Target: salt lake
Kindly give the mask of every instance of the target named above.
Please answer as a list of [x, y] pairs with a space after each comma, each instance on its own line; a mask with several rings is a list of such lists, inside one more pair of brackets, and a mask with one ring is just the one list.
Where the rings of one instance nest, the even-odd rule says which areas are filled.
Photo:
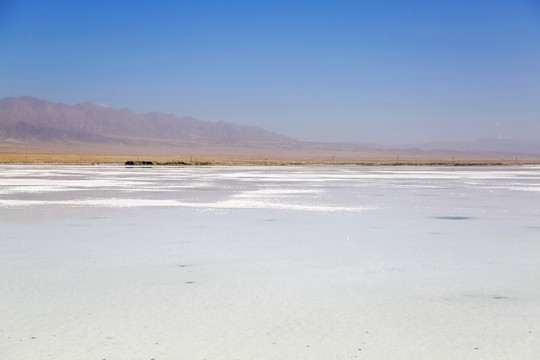
[[540, 347], [540, 167], [404, 167], [331, 166], [265, 167], [256, 166], [152, 167], [37, 165], [0, 165], [0, 358], [8, 360], [39, 359], [142, 359], [456, 359], [538, 359]]

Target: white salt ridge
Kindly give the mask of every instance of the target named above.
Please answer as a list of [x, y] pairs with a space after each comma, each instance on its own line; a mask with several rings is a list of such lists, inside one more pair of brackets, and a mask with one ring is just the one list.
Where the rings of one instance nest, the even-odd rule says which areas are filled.
[[0, 188], [0, 194], [5, 194], [28, 193], [37, 193], [52, 192], [56, 192], [71, 191], [75, 189], [58, 186], [50, 185], [43, 185], [41, 186], [12, 186]]
[[315, 205], [283, 202], [276, 202], [261, 200], [253, 200], [233, 199], [209, 203], [204, 203], [184, 202], [176, 200], [131, 199], [119, 198], [105, 198], [103, 199], [86, 199], [64, 200], [27, 200], [5, 199], [0, 200], [0, 207], [56, 206], [97, 207], [127, 208], [134, 207], [177, 207], [207, 209], [266, 209], [289, 210], [330, 212], [341, 211], [364, 211], [372, 208], [368, 207], [350, 206]]
[[300, 204], [296, 203], [277, 202], [250, 200], [240, 200], [232, 199], [215, 203], [210, 206], [207, 205], [201, 206], [197, 204], [191, 204], [195, 207], [204, 207], [220, 209], [264, 209], [287, 210], [309, 211], [332, 212], [350, 212], [370, 210], [374, 208], [355, 206], [345, 206]]
[[259, 189], [261, 190], [246, 191], [239, 194], [234, 195], [235, 198], [249, 198], [272, 197], [289, 197], [294, 195], [307, 194], [318, 194], [322, 193], [322, 189], [305, 190], [307, 189]]
[[510, 186], [506, 187], [493, 187], [491, 188], [503, 189], [507, 189], [517, 191], [529, 191], [540, 192], [540, 187], [536, 186]]
[[113, 179], [79, 179], [69, 180], [47, 179], [29, 179], [24, 178], [20, 179], [0, 179], [0, 187], [5, 186], [51, 186], [73, 188], [104, 188], [127, 187], [146, 185], [152, 184], [150, 182], [136, 181], [125, 181]]

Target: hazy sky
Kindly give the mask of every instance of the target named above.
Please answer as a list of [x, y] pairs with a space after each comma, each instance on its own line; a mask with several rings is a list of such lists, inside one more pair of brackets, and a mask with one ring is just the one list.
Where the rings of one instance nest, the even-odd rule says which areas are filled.
[[90, 101], [117, 108], [130, 108], [137, 112], [159, 111], [209, 120], [259, 126], [302, 140], [358, 142], [377, 142], [385, 144], [462, 140], [486, 137], [540, 138], [540, 0], [416, 1], [292, 1], [45, 1], [0, 0], [0, 97], [27, 95], [69, 104]]

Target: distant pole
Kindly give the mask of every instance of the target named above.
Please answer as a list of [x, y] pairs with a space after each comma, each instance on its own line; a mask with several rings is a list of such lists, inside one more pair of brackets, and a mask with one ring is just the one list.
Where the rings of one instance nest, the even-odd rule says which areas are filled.
[[452, 159], [452, 163], [454, 163], [455, 159], [453, 155]]
[[397, 155], [396, 160], [398, 163], [399, 161], [399, 155]]
[[518, 162], [518, 157], [515, 157], [515, 163], [517, 166]]
[[332, 157], [332, 161], [334, 161], [335, 157], [333, 155]]

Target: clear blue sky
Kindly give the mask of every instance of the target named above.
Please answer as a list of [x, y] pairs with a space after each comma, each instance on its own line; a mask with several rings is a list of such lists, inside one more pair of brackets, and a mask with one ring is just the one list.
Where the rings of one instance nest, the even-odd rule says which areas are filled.
[[485, 137], [540, 138], [540, 0], [479, 1], [315, 1], [50, 1], [0, 0], [0, 97], [28, 95], [72, 105], [87, 100], [117, 108], [130, 108], [137, 112], [159, 111], [209, 120], [259, 126], [303, 140], [358, 142], [377, 142], [385, 144], [463, 140]]

